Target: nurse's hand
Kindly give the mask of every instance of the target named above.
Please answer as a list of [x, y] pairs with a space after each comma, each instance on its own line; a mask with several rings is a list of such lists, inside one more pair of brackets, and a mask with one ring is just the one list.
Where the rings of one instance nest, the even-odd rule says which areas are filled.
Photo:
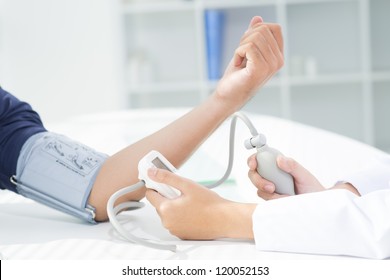
[[[294, 179], [295, 191], [296, 194], [301, 194], [313, 192], [322, 191], [326, 189], [310, 172], [297, 162], [293, 159], [282, 156], [277, 157], [277, 164], [280, 169], [292, 175], [293, 179]], [[282, 197], [287, 195], [282, 195], [275, 192], [275, 186], [272, 182], [268, 181], [259, 175], [256, 169], [258, 164], [261, 165], [261, 161], [259, 164], [256, 159], [256, 153], [248, 158], [248, 162], [249, 170], [248, 175], [250, 179], [255, 186], [258, 190], [258, 195], [263, 198], [267, 200], [278, 198]]]
[[240, 43], [235, 52], [227, 68], [216, 89], [215, 94], [219, 99], [223, 103], [229, 108], [234, 111], [239, 110], [254, 94], [256, 90], [267, 82], [284, 64], [283, 47], [283, 39], [280, 24], [264, 23], [261, 17], [257, 16], [251, 20], [248, 28], [242, 37]]
[[238, 203], [226, 200], [214, 192], [192, 181], [165, 170], [159, 169], [150, 169], [147, 175], [154, 181], [167, 184], [178, 189], [182, 195], [174, 199], [167, 199], [155, 191], [150, 189], [146, 190], [146, 197], [149, 201], [156, 209], [162, 221], [164, 227], [168, 229], [170, 233], [182, 239], [208, 240], [220, 238], [253, 238], [252, 225], [252, 215], [256, 205], [250, 204]]

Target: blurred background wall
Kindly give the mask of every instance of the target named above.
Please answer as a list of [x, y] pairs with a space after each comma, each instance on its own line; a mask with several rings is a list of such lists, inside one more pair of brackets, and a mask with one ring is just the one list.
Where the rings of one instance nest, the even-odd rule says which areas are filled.
[[[223, 72], [252, 16], [261, 15], [265, 20], [282, 24], [285, 40], [285, 66], [256, 96], [244, 109], [253, 112], [285, 118], [333, 131], [390, 151], [390, 130], [388, 126], [390, 97], [390, 37], [388, 15], [390, 11], [390, 1], [382, 0], [156, 0], [0, 0], [0, 85], [19, 97], [32, 103], [46, 121], [64, 120], [70, 116], [123, 109], [142, 108], [195, 106], [210, 94], [215, 88], [218, 76]], [[210, 70], [210, 61], [218, 66]]]
[[125, 106], [122, 84], [120, 31], [117, 7], [115, 1], [105, 0], [6, 0], [0, 0], [0, 86], [22, 99], [31, 102], [45, 120], [52, 121], [61, 120], [74, 115], [118, 109]]

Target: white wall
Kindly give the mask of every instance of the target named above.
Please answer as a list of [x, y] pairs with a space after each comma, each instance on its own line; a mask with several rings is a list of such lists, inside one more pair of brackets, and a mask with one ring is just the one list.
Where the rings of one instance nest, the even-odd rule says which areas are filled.
[[113, 110], [125, 107], [126, 103], [122, 86], [121, 53], [121, 37], [120, 20], [117, 0], [0, 0], [0, 86], [22, 99], [30, 102], [41, 115], [44, 120], [50, 122], [65, 119], [69, 116]]

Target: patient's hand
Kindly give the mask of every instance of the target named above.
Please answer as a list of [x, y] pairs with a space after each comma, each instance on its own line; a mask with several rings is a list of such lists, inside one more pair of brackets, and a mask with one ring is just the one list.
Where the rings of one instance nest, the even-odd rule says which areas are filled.
[[236, 111], [248, 101], [254, 94], [257, 89], [264, 84], [282, 67], [284, 62], [283, 51], [283, 39], [280, 25], [274, 24], [264, 23], [261, 17], [253, 17], [247, 30], [242, 37], [239, 45], [235, 52], [233, 57], [217, 87], [216, 91], [216, 95], [224, 103]]
[[[306, 169], [296, 161], [290, 158], [279, 156], [277, 159], [277, 164], [279, 168], [288, 173], [291, 174], [294, 179], [295, 191], [296, 194], [301, 194], [313, 192], [321, 191], [325, 190], [324, 186]], [[263, 198], [267, 200], [272, 199], [279, 198], [286, 195], [281, 195], [275, 192], [275, 187], [273, 183], [264, 179], [258, 174], [257, 170], [257, 164], [262, 164], [256, 162], [256, 154], [255, 154], [248, 158], [248, 162], [249, 170], [248, 175], [253, 184], [255, 185], [258, 190], [258, 195]]]
[[181, 196], [174, 199], [168, 199], [153, 190], [148, 189], [145, 196], [156, 209], [162, 221], [164, 227], [168, 229], [172, 234], [182, 239], [210, 240], [220, 238], [253, 238], [252, 225], [252, 215], [256, 205], [250, 204], [238, 203], [226, 200], [214, 192], [192, 181], [162, 169], [150, 169], [148, 175], [151, 179], [157, 182], [164, 183], [176, 188], [182, 193]]

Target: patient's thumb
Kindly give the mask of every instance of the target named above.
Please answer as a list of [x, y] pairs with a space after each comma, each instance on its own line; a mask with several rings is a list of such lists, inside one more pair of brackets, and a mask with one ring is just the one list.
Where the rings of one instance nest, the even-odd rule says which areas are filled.
[[256, 25], [257, 24], [261, 23], [263, 22], [263, 18], [260, 16], [254, 16], [251, 20], [251, 21], [248, 28], [250, 28]]

